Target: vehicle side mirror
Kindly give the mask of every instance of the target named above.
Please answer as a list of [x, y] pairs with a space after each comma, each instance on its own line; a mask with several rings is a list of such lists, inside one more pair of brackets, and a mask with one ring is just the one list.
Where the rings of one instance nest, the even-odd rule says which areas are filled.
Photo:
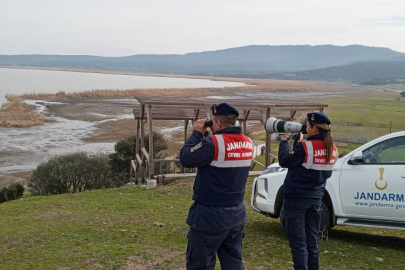
[[354, 153], [351, 157], [349, 161], [349, 164], [354, 165], [363, 164], [364, 162], [363, 155], [362, 151], [358, 151]]

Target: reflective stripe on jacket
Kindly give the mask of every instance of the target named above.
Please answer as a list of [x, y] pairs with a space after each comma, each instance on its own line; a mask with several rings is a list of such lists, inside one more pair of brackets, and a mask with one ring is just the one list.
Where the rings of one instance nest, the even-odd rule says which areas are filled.
[[320, 170], [332, 171], [335, 162], [338, 156], [338, 152], [336, 147], [337, 146], [333, 145], [333, 153], [330, 161], [328, 164], [326, 161], [327, 154], [325, 142], [318, 140], [314, 140], [310, 141], [305, 141], [301, 142], [304, 148], [305, 152], [305, 160], [301, 165], [307, 169]]
[[253, 143], [251, 139], [242, 134], [221, 134], [217, 135], [212, 135], [211, 137], [214, 143], [215, 147], [215, 154], [213, 160], [210, 165], [212, 166], [225, 168], [226, 167], [244, 167], [251, 166], [251, 163], [253, 155]]

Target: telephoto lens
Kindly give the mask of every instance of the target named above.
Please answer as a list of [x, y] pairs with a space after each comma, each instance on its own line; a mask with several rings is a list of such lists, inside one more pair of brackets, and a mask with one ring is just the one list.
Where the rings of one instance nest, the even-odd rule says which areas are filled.
[[287, 121], [282, 120], [274, 117], [271, 117], [266, 120], [265, 125], [265, 130], [269, 133], [278, 133], [282, 132], [291, 133], [297, 133], [301, 131], [303, 125], [298, 123]]
[[213, 121], [209, 120], [207, 120], [204, 125], [206, 127], [212, 127], [213, 125]]

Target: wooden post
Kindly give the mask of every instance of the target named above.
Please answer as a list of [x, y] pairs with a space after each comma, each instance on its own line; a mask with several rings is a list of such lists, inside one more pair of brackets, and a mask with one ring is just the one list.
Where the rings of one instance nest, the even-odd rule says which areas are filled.
[[250, 113], [250, 110], [244, 110], [244, 114], [243, 127], [243, 132], [246, 136], [247, 132], [247, 120]]
[[[136, 155], [140, 154], [139, 153], [140, 134], [140, 121], [143, 121], [138, 119], [137, 122], [136, 142], [135, 151], [135, 161], [136, 159]], [[136, 165], [135, 178], [135, 184], [138, 184], [138, 187], [140, 184], [140, 179], [138, 179], [139, 173], [138, 174], [140, 164], [139, 163], [137, 167]]]
[[[188, 137], [187, 134], [187, 132], [189, 120], [185, 120], [184, 133], [184, 142], [186, 142]], [[185, 170], [183, 166], [180, 163], [181, 169], [181, 173], [184, 173]], [[175, 164], [174, 162], [174, 166], [176, 166]]]
[[188, 137], [186, 136], [188, 135], [187, 132], [189, 120], [185, 120], [184, 133], [184, 142], [186, 142]]
[[247, 133], [247, 129], [246, 120], [242, 120], [242, 123], [243, 127], [242, 125], [243, 133], [244, 134], [246, 135]]
[[[145, 147], [144, 138], [145, 134], [144, 133], [144, 121], [145, 109], [145, 105], [141, 104], [142, 109], [141, 110], [140, 128], [141, 134], [140, 133], [141, 139], [141, 149]], [[141, 152], [141, 162], [142, 160], [141, 167], [142, 165], [141, 177], [140, 181], [142, 182], [142, 178], [144, 178], [144, 171], [145, 173], [144, 167], [146, 168], [144, 156], [144, 154], [145, 153]]]
[[194, 121], [196, 121], [198, 119], [200, 111], [200, 109], [195, 109], [194, 112]]
[[[266, 132], [265, 152], [265, 167], [267, 168], [270, 164], [270, 158], [269, 154], [271, 153], [271, 133]], [[270, 108], [267, 108], [266, 113], [266, 118], [267, 120], [270, 116]]]
[[[130, 183], [132, 186], [133, 172], [133, 168], [131, 163], [130, 165]], [[132, 159], [131, 162], [132, 164]], [[136, 172], [135, 173], [136, 175]]]
[[147, 111], [147, 115], [149, 130], [149, 180], [153, 179], [154, 175], [154, 171], [153, 152], [153, 136], [152, 117], [152, 105], [148, 105]]
[[297, 111], [298, 110], [290, 110], [290, 119], [288, 120], [292, 120], [294, 117]]

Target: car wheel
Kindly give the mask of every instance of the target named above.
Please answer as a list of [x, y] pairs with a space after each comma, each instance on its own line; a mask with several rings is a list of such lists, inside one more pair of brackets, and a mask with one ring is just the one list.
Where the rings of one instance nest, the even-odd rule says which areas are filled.
[[[329, 209], [323, 201], [322, 201], [321, 205], [322, 209], [321, 219], [320, 228], [318, 235], [319, 236], [323, 237], [328, 231], [331, 227], [330, 217], [330, 213]], [[284, 205], [281, 206], [280, 215], [280, 223], [283, 230], [284, 230], [283, 226], [284, 210]]]
[[321, 219], [320, 228], [318, 235], [318, 236], [322, 236], [326, 234], [331, 227], [330, 217], [330, 213], [329, 209], [323, 201], [322, 201], [321, 205], [322, 209]]
[[279, 218], [280, 216], [280, 224], [283, 231], [284, 231], [284, 226], [283, 222], [284, 216], [284, 204], [282, 204], [280, 211]]

